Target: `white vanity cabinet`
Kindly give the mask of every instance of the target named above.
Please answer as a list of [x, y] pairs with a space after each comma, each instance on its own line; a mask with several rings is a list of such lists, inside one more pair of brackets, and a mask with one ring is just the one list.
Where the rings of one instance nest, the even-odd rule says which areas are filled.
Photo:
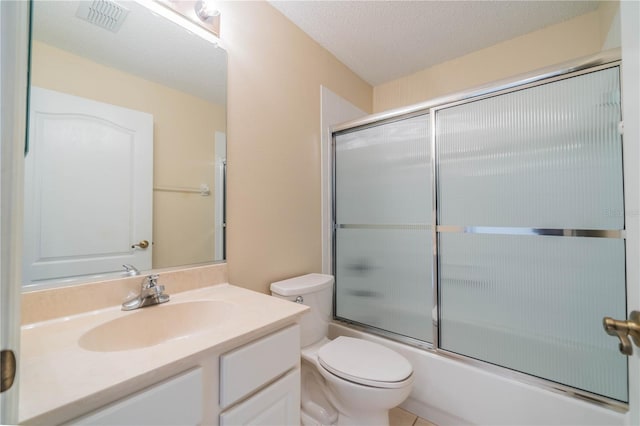
[[218, 423], [222, 426], [249, 425], [283, 426], [300, 424], [300, 328], [295, 324], [258, 338], [246, 344], [222, 353], [210, 352], [194, 363], [186, 372], [180, 373], [88, 414], [74, 419], [67, 425], [201, 425]]
[[71, 425], [136, 425], [140, 426], [169, 425], [198, 425], [202, 423], [203, 405], [203, 375], [201, 367], [173, 377], [122, 400], [116, 402], [85, 416], [75, 419], [67, 424]]
[[[171, 303], [145, 308], [135, 312], [123, 313], [119, 306], [70, 316], [61, 321], [57, 318], [22, 327], [19, 423], [26, 425], [96, 424], [123, 425], [168, 424], [214, 426], [220, 424], [299, 425], [300, 373], [300, 329], [298, 322], [310, 307], [223, 283], [173, 294]], [[86, 336], [104, 331], [105, 326], [109, 331], [99, 347], [87, 345]], [[145, 340], [150, 327], [159, 332], [160, 342]]]
[[298, 325], [295, 325], [224, 354], [220, 358], [220, 408], [223, 410], [219, 417], [220, 426], [249, 425], [300, 425], [300, 330]]

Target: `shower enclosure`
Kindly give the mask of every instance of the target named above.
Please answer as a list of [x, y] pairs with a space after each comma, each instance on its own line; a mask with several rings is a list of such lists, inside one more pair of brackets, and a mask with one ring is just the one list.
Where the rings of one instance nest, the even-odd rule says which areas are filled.
[[627, 358], [619, 354], [616, 342], [602, 330], [602, 317], [626, 318], [625, 237], [619, 62], [615, 57], [602, 57], [598, 61], [504, 85], [447, 98], [340, 126], [333, 132], [334, 206], [333, 270], [336, 278], [335, 317], [403, 342], [424, 347], [450, 357], [504, 371], [530, 381], [592, 399], [614, 407], [624, 407], [628, 401]]

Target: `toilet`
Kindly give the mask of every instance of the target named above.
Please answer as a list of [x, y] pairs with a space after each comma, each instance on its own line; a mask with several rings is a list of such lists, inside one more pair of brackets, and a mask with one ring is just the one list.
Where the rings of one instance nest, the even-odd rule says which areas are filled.
[[272, 296], [304, 304], [312, 308], [300, 321], [301, 331], [302, 382], [301, 391], [301, 421], [304, 426], [330, 425], [389, 426], [388, 412], [407, 398], [411, 391], [414, 379], [412, 366], [403, 356], [379, 344], [361, 339], [341, 336], [333, 340], [327, 339], [328, 327], [331, 317], [334, 279], [332, 275], [310, 274], [270, 284]]

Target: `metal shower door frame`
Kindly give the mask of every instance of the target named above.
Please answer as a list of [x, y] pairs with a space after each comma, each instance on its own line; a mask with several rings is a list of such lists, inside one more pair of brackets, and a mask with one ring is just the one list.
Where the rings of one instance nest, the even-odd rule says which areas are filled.
[[[385, 337], [402, 343], [421, 348], [458, 361], [481, 368], [492, 373], [524, 382], [549, 390], [585, 400], [619, 412], [627, 412], [629, 405], [623, 402], [500, 366], [451, 352], [440, 348], [439, 329], [440, 306], [439, 301], [439, 256], [438, 252], [440, 232], [485, 233], [490, 231], [484, 227], [455, 227], [438, 225], [438, 210], [436, 146], [436, 121], [438, 111], [451, 107], [502, 95], [602, 70], [621, 66], [621, 49], [613, 49], [600, 53], [536, 71], [511, 79], [504, 80], [447, 96], [436, 98], [425, 102], [372, 115], [336, 126], [331, 129], [332, 136], [331, 157], [332, 155], [331, 174], [333, 191], [332, 204], [332, 269], [335, 273], [337, 247], [336, 170], [336, 137], [342, 134], [353, 132], [426, 114], [430, 122], [430, 139], [432, 207], [431, 218], [433, 252], [432, 271], [433, 308], [438, 312], [432, 323], [433, 341], [428, 342], [380, 329], [369, 325], [338, 317], [335, 312], [337, 292], [334, 285], [333, 306], [333, 319], [360, 330]], [[541, 235], [559, 235], [563, 236], [625, 238], [625, 231], [610, 230], [550, 229], [527, 228], [526, 232]], [[524, 228], [502, 230], [506, 234], [523, 232]]]

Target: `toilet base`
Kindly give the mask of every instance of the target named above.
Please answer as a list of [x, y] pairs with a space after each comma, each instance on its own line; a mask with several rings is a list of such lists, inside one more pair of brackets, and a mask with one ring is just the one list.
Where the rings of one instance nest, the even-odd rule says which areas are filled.
[[301, 426], [336, 426], [335, 423], [329, 424], [323, 424], [316, 419], [312, 417], [308, 414], [303, 411], [301, 411]]
[[364, 387], [360, 385], [340, 379], [323, 369], [317, 362], [309, 350], [303, 351], [301, 366], [302, 374], [301, 399], [301, 425], [306, 426], [389, 426], [389, 409], [396, 406], [406, 399], [412, 389], [413, 375], [407, 380], [407, 385], [397, 389], [387, 389]]
[[333, 426], [337, 424], [338, 414], [332, 407], [328, 408], [328, 409], [319, 405], [313, 401], [308, 401], [302, 404], [301, 409], [302, 426]]
[[314, 366], [303, 360], [301, 364], [302, 375], [301, 394], [301, 424], [304, 426], [332, 426], [336, 425], [338, 418], [338, 412], [326, 397], [324, 387], [326, 386], [323, 379]]

